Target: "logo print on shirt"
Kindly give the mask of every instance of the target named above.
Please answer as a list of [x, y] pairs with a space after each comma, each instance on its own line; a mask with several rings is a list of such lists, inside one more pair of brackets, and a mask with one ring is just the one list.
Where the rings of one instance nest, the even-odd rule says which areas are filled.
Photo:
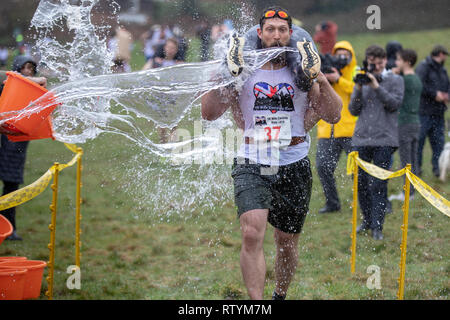
[[276, 113], [278, 111], [283, 111], [294, 112], [294, 107], [293, 103], [294, 91], [293, 86], [287, 83], [281, 83], [273, 87], [267, 83], [263, 82], [259, 82], [254, 85], [253, 92], [256, 98], [253, 110], [258, 111], [265, 110], [269, 110], [273, 113]]

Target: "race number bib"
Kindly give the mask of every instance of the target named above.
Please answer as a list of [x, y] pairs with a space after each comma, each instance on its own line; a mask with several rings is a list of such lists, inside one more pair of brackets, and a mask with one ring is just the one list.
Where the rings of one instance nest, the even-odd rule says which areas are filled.
[[273, 146], [282, 149], [286, 149], [290, 145], [291, 141], [291, 131], [290, 114], [281, 114], [279, 115], [254, 115], [255, 133], [255, 143], [264, 143], [271, 142]]

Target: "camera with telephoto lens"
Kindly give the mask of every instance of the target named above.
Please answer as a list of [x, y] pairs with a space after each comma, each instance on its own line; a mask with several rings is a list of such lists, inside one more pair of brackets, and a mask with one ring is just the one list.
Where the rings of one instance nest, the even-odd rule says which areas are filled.
[[340, 55], [334, 56], [330, 54], [326, 54], [324, 55], [320, 54], [321, 62], [321, 72], [325, 74], [333, 73], [334, 72], [332, 68], [334, 67], [335, 68], [339, 71], [349, 64], [349, 59], [344, 55]]
[[363, 67], [360, 69], [358, 74], [353, 79], [356, 84], [362, 85], [366, 85], [370, 83], [371, 83], [371, 79], [368, 77], [367, 73], [371, 73], [380, 84], [382, 82], [382, 78], [381, 74], [375, 74], [372, 72], [376, 69], [374, 64], [368, 64], [367, 60], [363, 60]]

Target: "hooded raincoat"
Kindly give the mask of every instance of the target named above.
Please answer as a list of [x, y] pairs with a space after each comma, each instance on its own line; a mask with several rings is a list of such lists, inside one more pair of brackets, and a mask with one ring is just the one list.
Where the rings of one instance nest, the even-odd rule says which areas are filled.
[[342, 74], [337, 83], [332, 84], [332, 87], [341, 98], [343, 103], [341, 114], [341, 118], [339, 122], [333, 125], [321, 120], [318, 123], [318, 131], [317, 138], [331, 138], [331, 133], [333, 128], [333, 138], [348, 137], [352, 137], [356, 123], [357, 117], [354, 116], [349, 112], [348, 107], [350, 101], [354, 86], [355, 85], [353, 80], [356, 70], [357, 64], [354, 49], [348, 41], [338, 41], [333, 48], [332, 53], [333, 54], [339, 49], [345, 49], [351, 52], [352, 58], [349, 64], [340, 70]]

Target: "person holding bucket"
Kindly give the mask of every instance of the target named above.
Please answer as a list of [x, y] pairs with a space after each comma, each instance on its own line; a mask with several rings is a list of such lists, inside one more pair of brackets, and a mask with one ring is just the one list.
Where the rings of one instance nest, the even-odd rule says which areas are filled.
[[[6, 137], [7, 130], [3, 128], [1, 137], [0, 154], [0, 178], [3, 182], [4, 186], [3, 191], [3, 195], [10, 193], [19, 189], [19, 184], [23, 183], [23, 175], [27, 149], [29, 141], [13, 142], [8, 140], [7, 135]], [[42, 77], [35, 77], [37, 69], [37, 64], [30, 56], [18, 56], [14, 59], [12, 71], [18, 72], [25, 77], [33, 77], [31, 80], [40, 84], [46, 86], [46, 79]], [[1, 211], [0, 213], [10, 221], [13, 227], [14, 231], [6, 240], [23, 240], [16, 232], [15, 213], [15, 207], [14, 207]], [[0, 96], [3, 89], [3, 83], [0, 84]]]
[[[0, 124], [0, 134], [2, 134], [14, 136], [23, 135], [22, 133], [14, 131], [11, 131], [5, 123], [1, 123], [3, 124]], [[26, 78], [44, 87], [48, 86], [47, 85], [47, 78], [45, 77], [27, 76], [24, 78]], [[0, 95], [1, 95], [4, 85], [5, 80], [6, 82], [7, 76], [7, 72], [2, 70], [0, 72]]]

